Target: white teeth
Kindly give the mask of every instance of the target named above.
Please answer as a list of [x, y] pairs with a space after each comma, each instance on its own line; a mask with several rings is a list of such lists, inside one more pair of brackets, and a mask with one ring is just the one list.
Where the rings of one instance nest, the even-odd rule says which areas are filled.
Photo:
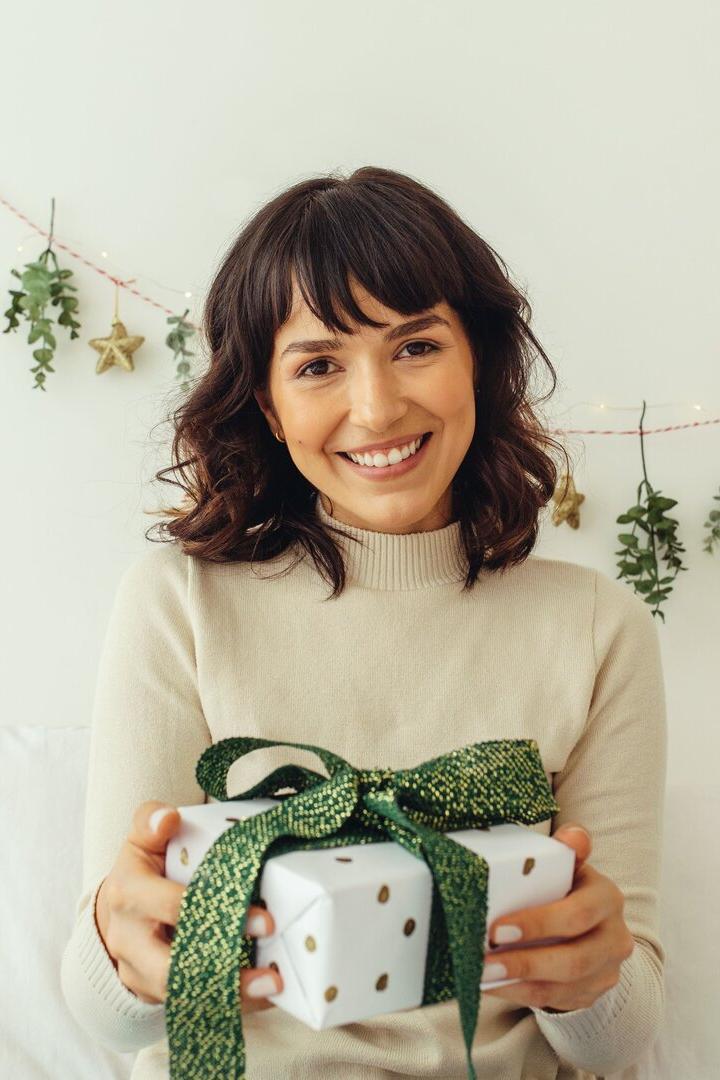
[[415, 453], [422, 442], [422, 436], [412, 443], [392, 448], [387, 451], [359, 454], [348, 453], [348, 457], [357, 464], [382, 468], [398, 463]]

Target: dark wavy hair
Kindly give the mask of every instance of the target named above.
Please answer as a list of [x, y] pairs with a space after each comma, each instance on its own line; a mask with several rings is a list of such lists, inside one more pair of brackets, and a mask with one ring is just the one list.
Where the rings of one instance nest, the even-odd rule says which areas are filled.
[[[191, 381], [185, 397], [173, 413], [172, 465], [155, 473], [155, 479], [180, 486], [186, 495], [181, 506], [152, 511], [170, 519], [153, 525], [162, 540], [177, 540], [185, 554], [216, 562], [267, 562], [295, 544], [302, 559], [304, 550], [334, 589], [328, 599], [341, 594], [346, 581], [343, 553], [313, 511], [317, 491], [293, 463], [286, 446], [275, 439], [252, 391], [267, 390], [275, 333], [291, 314], [293, 272], [309, 309], [331, 330], [353, 333], [341, 317], [346, 312], [361, 325], [381, 326], [359, 310], [348, 285], [351, 274], [381, 303], [408, 317], [444, 301], [457, 312], [472, 346], [476, 376], [476, 424], [473, 440], [452, 482], [453, 520], [458, 520], [469, 567], [463, 589], [472, 588], [482, 567], [499, 571], [528, 558], [538, 538], [538, 514], [555, 492], [558, 471], [550, 451], [567, 452], [548, 433], [533, 409], [555, 391], [556, 372], [529, 326], [532, 308], [511, 280], [503, 259], [437, 194], [404, 173], [366, 165], [346, 177], [333, 174], [297, 182], [261, 207], [241, 230], [225, 256], [206, 297], [201, 328], [210, 353], [206, 371]], [[552, 376], [552, 387], [544, 397], [530, 401], [528, 389], [535, 353], [542, 357]]]

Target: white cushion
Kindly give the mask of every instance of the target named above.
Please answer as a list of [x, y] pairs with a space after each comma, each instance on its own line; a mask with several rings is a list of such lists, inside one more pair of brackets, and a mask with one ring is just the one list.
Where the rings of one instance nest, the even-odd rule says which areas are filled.
[[0, 727], [0, 863], [4, 870], [0, 901], [2, 1006], [0, 1010], [0, 1076], [36, 1080], [128, 1080], [135, 1054], [117, 1054], [95, 1043], [75, 1021], [64, 1002], [60, 982], [61, 956], [72, 929], [81, 883], [82, 843], [89, 727], [55, 727], [27, 726]]

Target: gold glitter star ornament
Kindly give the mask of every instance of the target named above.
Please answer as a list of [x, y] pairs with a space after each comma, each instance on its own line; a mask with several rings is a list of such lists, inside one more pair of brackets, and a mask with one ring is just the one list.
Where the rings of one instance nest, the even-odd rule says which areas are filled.
[[580, 524], [579, 506], [585, 499], [585, 495], [576, 491], [572, 476], [568, 474], [563, 474], [557, 484], [553, 497], [555, 507], [551, 519], [553, 524], [557, 526], [565, 522], [576, 530]]
[[99, 375], [114, 365], [120, 366], [128, 371], [135, 370], [132, 355], [140, 346], [144, 342], [145, 338], [139, 335], [128, 335], [126, 327], [116, 315], [112, 322], [112, 329], [110, 335], [106, 338], [98, 338], [90, 339], [89, 345], [100, 353], [95, 372]]

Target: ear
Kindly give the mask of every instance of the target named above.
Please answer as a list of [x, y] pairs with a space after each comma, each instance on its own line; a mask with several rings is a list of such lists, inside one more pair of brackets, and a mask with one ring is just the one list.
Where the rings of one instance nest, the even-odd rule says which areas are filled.
[[278, 425], [272, 408], [269, 403], [268, 397], [266, 392], [261, 390], [253, 390], [254, 396], [260, 408], [265, 416], [270, 427], [271, 431], [275, 431]]

